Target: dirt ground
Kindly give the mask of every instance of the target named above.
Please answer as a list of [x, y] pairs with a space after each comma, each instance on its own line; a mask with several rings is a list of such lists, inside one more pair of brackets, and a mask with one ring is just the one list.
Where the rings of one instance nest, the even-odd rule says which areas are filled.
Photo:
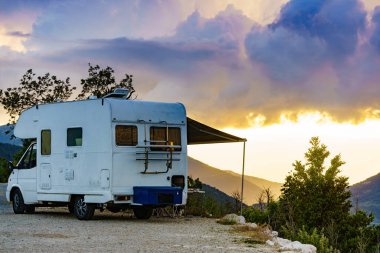
[[215, 219], [199, 218], [160, 218], [154, 217], [145, 221], [137, 220], [129, 213], [120, 213], [116, 214], [96, 211], [94, 219], [90, 221], [79, 221], [64, 208], [37, 208], [35, 214], [29, 214], [15, 215], [5, 199], [5, 185], [0, 183], [0, 252], [261, 252], [265, 253], [276, 252], [273, 248], [263, 245], [250, 245], [243, 242], [244, 238], [230, 231], [230, 226], [217, 224]]

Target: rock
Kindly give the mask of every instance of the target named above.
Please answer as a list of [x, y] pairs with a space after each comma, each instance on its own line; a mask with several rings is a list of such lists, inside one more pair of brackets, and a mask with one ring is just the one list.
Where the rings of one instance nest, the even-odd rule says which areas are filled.
[[277, 238], [278, 236], [278, 232], [276, 231], [272, 231], [272, 232], [271, 234], [272, 238]]
[[221, 220], [222, 221], [230, 222], [238, 224], [245, 224], [245, 218], [243, 216], [239, 216], [235, 214], [228, 214], [224, 216]]
[[245, 225], [250, 227], [251, 228], [256, 229], [258, 227], [256, 223], [245, 223]]
[[275, 244], [273, 241], [269, 240], [267, 240], [266, 243], [266, 245], [270, 246], [274, 246]]
[[290, 242], [286, 243], [283, 243], [286, 241], [282, 241], [283, 245], [279, 245], [281, 246], [280, 249], [281, 252], [292, 251], [296, 252], [309, 253], [316, 253], [317, 251], [316, 247], [312, 245], [308, 244], [303, 244], [297, 241], [292, 242], [288, 240], [285, 240]]

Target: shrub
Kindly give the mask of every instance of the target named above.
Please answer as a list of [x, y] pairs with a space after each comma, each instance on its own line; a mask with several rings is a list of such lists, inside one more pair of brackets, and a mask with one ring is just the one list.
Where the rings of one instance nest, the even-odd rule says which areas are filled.
[[258, 208], [252, 207], [248, 207], [243, 210], [243, 215], [248, 223], [249, 222], [260, 224], [268, 224], [268, 217], [269, 213], [267, 210], [263, 210], [263, 211]]
[[308, 233], [306, 229], [302, 227], [302, 229], [298, 231], [296, 238], [296, 239], [302, 243], [310, 244], [314, 245], [317, 249], [317, 253], [340, 253], [340, 251], [336, 249], [331, 246], [327, 237], [322, 233], [318, 233], [317, 229], [315, 228], [313, 229], [311, 233]]

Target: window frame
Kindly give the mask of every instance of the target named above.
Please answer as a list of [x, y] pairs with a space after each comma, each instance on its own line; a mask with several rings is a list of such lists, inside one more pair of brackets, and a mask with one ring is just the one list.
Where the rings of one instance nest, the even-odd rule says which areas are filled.
[[[138, 145], [139, 141], [139, 133], [138, 126], [136, 125], [130, 125], [120, 124], [116, 124], [114, 128], [115, 134], [114, 132], [114, 136], [115, 146], [124, 148], [125, 147], [136, 147]], [[131, 127], [136, 129], [136, 141], [135, 145], [118, 145], [117, 138], [117, 128], [118, 126], [123, 127]], [[133, 139], [132, 142], [133, 144]]]
[[[17, 164], [17, 169], [22, 170], [31, 169], [36, 167], [37, 166], [37, 143], [32, 143], [28, 148], [20, 159], [18, 163]], [[36, 165], [33, 167], [31, 167], [31, 158], [33, 151], [34, 148], [36, 151], [35, 153], [36, 157]], [[24, 162], [25, 159], [29, 159], [27, 167], [20, 167], [21, 163], [25, 163]]]
[[[168, 141], [169, 142], [170, 140], [168, 139], [170, 135], [170, 130], [173, 129], [178, 129], [179, 131], [179, 144], [173, 143], [174, 146], [181, 146], [180, 148], [174, 148], [174, 151], [179, 152], [183, 151], [182, 150], [182, 130], [181, 127], [177, 126], [168, 126], [170, 127], [162, 126], [156, 126], [152, 125], [154, 126], [150, 126], [149, 131], [149, 142], [151, 147], [150, 148], [151, 151], [165, 151], [166, 148], [154, 147], [156, 145], [169, 145]], [[154, 129], [155, 128], [160, 128], [165, 130], [165, 143], [159, 144], [161, 143], [153, 144], [155, 141], [162, 141], [160, 140], [156, 140], [152, 139], [152, 129]], [[166, 130], [167, 128], [167, 132]]]
[[[41, 147], [40, 154], [43, 156], [50, 156], [52, 152], [52, 140], [51, 129], [42, 129], [41, 132]], [[49, 145], [50, 145], [49, 153], [47, 154], [43, 154], [43, 132], [46, 131], [50, 133], [50, 141]]]
[[[83, 128], [81, 127], [69, 127], [68, 129], [67, 127], [66, 134], [66, 146], [69, 147], [82, 147], [83, 145]], [[69, 145], [69, 130], [73, 130], [71, 129], [80, 129], [81, 131], [81, 145]]]

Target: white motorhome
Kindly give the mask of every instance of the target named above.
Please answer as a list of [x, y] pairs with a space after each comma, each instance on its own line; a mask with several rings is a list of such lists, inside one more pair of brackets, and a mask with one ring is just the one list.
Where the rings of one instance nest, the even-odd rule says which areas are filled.
[[187, 197], [187, 136], [185, 107], [179, 103], [164, 103], [128, 100], [110, 96], [105, 98], [37, 105], [23, 112], [20, 116], [14, 130], [14, 135], [19, 138], [35, 139], [14, 168], [9, 178], [6, 194], [7, 200], [12, 202], [14, 213], [34, 212], [35, 206], [58, 205], [68, 205], [70, 212], [74, 213], [78, 219], [91, 219], [96, 208], [106, 208], [114, 212], [128, 207], [132, 207], [136, 217], [143, 219], [149, 218], [154, 207], [185, 204]]

